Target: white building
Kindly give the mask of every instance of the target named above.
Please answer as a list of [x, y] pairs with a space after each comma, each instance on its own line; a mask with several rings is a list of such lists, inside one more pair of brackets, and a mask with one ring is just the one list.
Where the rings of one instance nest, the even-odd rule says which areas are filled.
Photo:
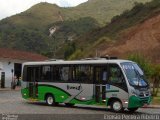
[[0, 48], [0, 83], [1, 81], [1, 76], [3, 72], [5, 75], [5, 87], [11, 87], [11, 83], [14, 78], [14, 76], [20, 77], [21, 76], [21, 72], [22, 64], [23, 62], [34, 61], [40, 61], [47, 60], [48, 58], [44, 56], [34, 53], [27, 52], [23, 51], [11, 50], [13, 49]]

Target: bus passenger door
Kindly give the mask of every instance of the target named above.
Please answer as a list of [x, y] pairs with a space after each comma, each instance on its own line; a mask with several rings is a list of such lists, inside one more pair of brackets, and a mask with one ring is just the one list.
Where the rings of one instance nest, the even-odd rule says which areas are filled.
[[37, 82], [39, 78], [39, 67], [28, 67], [27, 70], [28, 76], [27, 77], [28, 83], [29, 93], [29, 97], [32, 98], [37, 98], [38, 96], [37, 97], [38, 93], [38, 83]]
[[106, 98], [106, 83], [108, 78], [107, 65], [103, 66], [99, 66], [95, 67], [94, 71], [95, 75], [94, 73], [95, 78], [94, 76], [95, 80], [94, 78], [95, 83], [95, 87], [93, 88], [95, 88], [94, 92], [95, 90], [94, 94], [95, 92], [95, 100], [98, 104], [99, 103], [105, 102]]

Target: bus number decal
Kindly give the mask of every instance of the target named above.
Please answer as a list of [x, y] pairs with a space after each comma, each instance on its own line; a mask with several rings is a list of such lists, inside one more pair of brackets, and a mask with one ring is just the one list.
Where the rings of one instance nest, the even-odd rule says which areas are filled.
[[81, 90], [81, 86], [71, 86], [67, 85], [67, 90], [73, 89], [77, 90]]

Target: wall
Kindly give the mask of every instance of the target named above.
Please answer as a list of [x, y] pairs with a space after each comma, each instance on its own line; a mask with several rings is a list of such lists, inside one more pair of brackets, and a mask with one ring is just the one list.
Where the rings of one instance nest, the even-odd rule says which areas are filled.
[[13, 76], [12, 75], [11, 69], [12, 70], [13, 69], [14, 70], [14, 63], [22, 63], [26, 61], [16, 60], [4, 59], [0, 59], [0, 63], [2, 63], [2, 67], [3, 67], [1, 71], [0, 69], [0, 73], [3, 72], [5, 72], [5, 87], [11, 87], [12, 77], [13, 77], [14, 77], [14, 73], [13, 71]]
[[[6, 62], [3, 62], [3, 72], [5, 72], [5, 87], [11, 87], [12, 75], [12, 74], [11, 70], [14, 69], [14, 63], [12, 62], [8, 61], [4, 61]], [[13, 75], [14, 77], [14, 72]], [[10, 62], [10, 64], [8, 63]]]

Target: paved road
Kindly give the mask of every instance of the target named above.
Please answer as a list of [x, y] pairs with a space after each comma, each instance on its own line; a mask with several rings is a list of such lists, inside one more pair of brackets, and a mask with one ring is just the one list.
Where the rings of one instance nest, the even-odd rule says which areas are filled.
[[[84, 115], [83, 116], [88, 118], [92, 117], [100, 117], [104, 119], [104, 115], [113, 114], [108, 108], [108, 110], [105, 108], [93, 108], [80, 105], [73, 107], [66, 107], [66, 106], [62, 104], [58, 106], [48, 106], [44, 103], [32, 102], [28, 102], [25, 100], [21, 98], [21, 96], [20, 91], [0, 91], [0, 114], [6, 113], [9, 114], [36, 114], [34, 115], [41, 114], [47, 114], [54, 115], [52, 114], [56, 115], [54, 117], [58, 117], [56, 118], [62, 117], [61, 113], [62, 115], [63, 113], [63, 118], [68, 117], [71, 115], [75, 117]], [[145, 114], [160, 114], [160, 109], [142, 108], [141, 108], [134, 114], [138, 115]], [[130, 114], [127, 110], [126, 112], [122, 114]], [[43, 118], [43, 116], [40, 117]], [[89, 117], [88, 116], [89, 113]]]

